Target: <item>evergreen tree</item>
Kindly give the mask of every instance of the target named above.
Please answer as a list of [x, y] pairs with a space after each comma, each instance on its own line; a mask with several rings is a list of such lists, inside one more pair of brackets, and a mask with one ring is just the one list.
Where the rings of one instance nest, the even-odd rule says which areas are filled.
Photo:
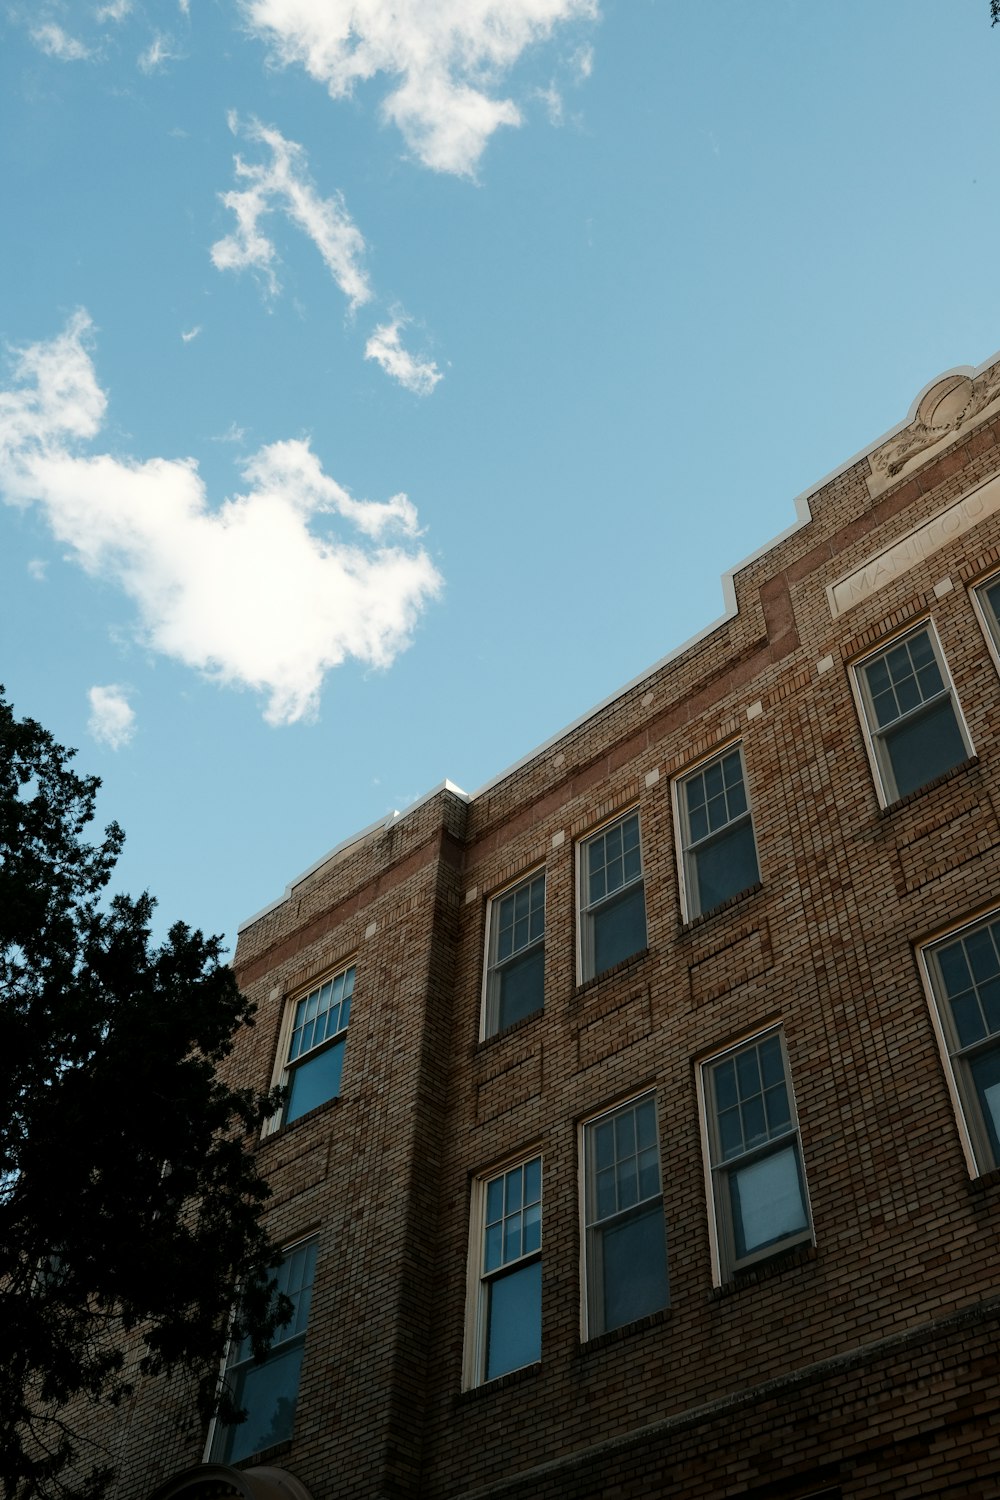
[[71, 770], [72, 754], [34, 721], [17, 719], [0, 688], [0, 1491], [10, 1500], [49, 1495], [98, 1495], [112, 1477], [107, 1463], [82, 1440], [78, 1424], [90, 1403], [116, 1405], [128, 1394], [137, 1375], [186, 1372], [192, 1381], [192, 1422], [214, 1409], [230, 1311], [240, 1295], [236, 1333], [248, 1332], [261, 1353], [286, 1307], [274, 1300], [270, 1271], [279, 1257], [259, 1223], [266, 1192], [248, 1146], [274, 1101], [224, 1083], [217, 1071], [239, 1028], [252, 1023], [252, 1010], [221, 957], [220, 941], [176, 923], [160, 946], [151, 941], [152, 898], [104, 895], [124, 838], [114, 823], [96, 843], [85, 842], [100, 781]]

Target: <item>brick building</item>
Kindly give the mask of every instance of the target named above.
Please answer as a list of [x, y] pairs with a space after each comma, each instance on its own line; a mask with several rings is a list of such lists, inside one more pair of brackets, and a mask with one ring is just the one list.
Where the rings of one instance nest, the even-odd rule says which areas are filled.
[[1000, 363], [933, 383], [903, 425], [809, 493], [791, 529], [733, 573], [725, 618], [472, 797], [446, 783], [408, 810], [339, 845], [241, 930], [235, 966], [260, 1010], [232, 1065], [252, 1085], [288, 1084], [288, 1105], [258, 1147], [273, 1189], [269, 1224], [289, 1252], [282, 1275], [298, 1311], [262, 1366], [231, 1353], [229, 1375], [251, 1413], [246, 1425], [184, 1442], [172, 1434], [170, 1411], [141, 1397], [117, 1437], [122, 1496], [424, 1497], [428, 1500], [871, 1496], [1000, 1495]]

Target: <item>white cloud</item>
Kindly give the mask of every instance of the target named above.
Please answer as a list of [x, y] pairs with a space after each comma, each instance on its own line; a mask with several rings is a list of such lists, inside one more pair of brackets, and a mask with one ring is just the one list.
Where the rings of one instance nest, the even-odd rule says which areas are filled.
[[246, 436], [246, 429], [240, 426], [234, 420], [224, 432], [212, 436], [211, 441], [222, 443], [230, 443], [238, 445], [242, 443]]
[[[249, 140], [270, 149], [271, 161], [263, 165], [246, 164], [238, 155], [235, 159], [236, 177], [250, 184], [244, 189], [221, 194], [222, 202], [236, 214], [237, 231], [211, 246], [212, 263], [220, 270], [254, 268], [262, 274], [272, 294], [279, 289], [274, 266], [278, 254], [273, 243], [259, 228], [259, 220], [277, 207], [313, 241], [334, 280], [354, 308], [370, 299], [372, 293], [361, 262], [365, 252], [365, 240], [350, 216], [339, 193], [325, 200], [319, 196], [309, 178], [303, 147], [283, 137], [279, 131], [252, 119], [241, 129]], [[241, 130], [237, 117], [231, 112], [228, 123], [235, 134]]]
[[183, 55], [173, 50], [172, 42], [165, 34], [157, 32], [149, 46], [139, 55], [137, 62], [140, 70], [147, 74], [160, 70], [169, 62], [181, 60]]
[[281, 64], [299, 63], [337, 99], [350, 94], [356, 82], [369, 80], [381, 73], [394, 81], [382, 105], [383, 116], [400, 129], [410, 149], [430, 169], [472, 176], [491, 134], [502, 125], [519, 126], [522, 116], [514, 100], [497, 96], [496, 88], [528, 48], [548, 39], [559, 25], [598, 17], [597, 0], [406, 0], [325, 0], [240, 0], [251, 29], [268, 44]]
[[35, 558], [28, 561], [27, 568], [30, 577], [37, 582], [42, 582], [46, 581], [47, 573], [47, 561]]
[[131, 11], [133, 6], [133, 0], [108, 0], [95, 11], [96, 19], [100, 24], [108, 20], [120, 23]]
[[365, 358], [376, 361], [386, 373], [407, 389], [419, 395], [430, 395], [443, 376], [434, 362], [420, 360], [403, 348], [400, 342], [400, 328], [406, 319], [398, 318], [391, 322], [378, 326], [368, 340], [365, 349]]
[[48, 55], [63, 61], [74, 61], [87, 59], [91, 55], [89, 50], [82, 42], [71, 36], [61, 27], [54, 23], [45, 23], [31, 32], [31, 38], [40, 49]]
[[89, 319], [79, 312], [59, 337], [20, 351], [9, 388], [0, 391], [0, 480], [7, 503], [40, 506], [54, 536], [90, 574], [115, 581], [136, 604], [145, 643], [224, 684], [250, 687], [267, 695], [265, 717], [273, 724], [293, 722], [315, 711], [325, 674], [349, 657], [370, 666], [387, 667], [409, 643], [419, 615], [441, 588], [441, 579], [419, 539], [417, 510], [403, 493], [381, 503], [355, 499], [324, 471], [306, 441], [277, 442], [259, 450], [243, 467], [244, 490], [210, 509], [195, 459], [142, 460], [79, 451], [100, 432], [106, 406], [88, 351]]
[[198, 337], [202, 330], [201, 325], [196, 325], [189, 330], [181, 332], [181, 339], [186, 344], [191, 342]]
[[189, 0], [178, 0], [179, 8], [181, 12], [184, 16], [189, 16], [190, 12], [190, 5]]
[[96, 686], [89, 688], [88, 696], [91, 708], [88, 724], [89, 731], [93, 737], [113, 750], [118, 750], [131, 742], [135, 732], [135, 714], [122, 689], [118, 685]]

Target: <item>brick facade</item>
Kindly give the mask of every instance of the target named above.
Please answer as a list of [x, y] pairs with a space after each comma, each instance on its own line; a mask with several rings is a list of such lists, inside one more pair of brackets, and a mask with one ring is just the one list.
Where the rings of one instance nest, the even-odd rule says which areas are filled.
[[[286, 1244], [317, 1235], [316, 1275], [292, 1438], [239, 1468], [269, 1466], [313, 1496], [579, 1500], [635, 1497], [1000, 1496], [1000, 1172], [969, 1144], [937, 1033], [921, 946], [1000, 907], [1000, 675], [972, 590], [1000, 569], [1000, 512], [990, 508], [1000, 455], [996, 365], [965, 384], [976, 397], [922, 439], [919, 413], [893, 439], [904, 460], [890, 477], [878, 444], [812, 493], [796, 527], [734, 573], [730, 616], [472, 798], [446, 786], [334, 852], [241, 931], [235, 966], [259, 1013], [231, 1061], [241, 1081], [267, 1088], [290, 1001], [350, 961], [357, 974], [338, 1097], [269, 1134], [257, 1149], [273, 1188], [269, 1227]], [[701, 1063], [748, 1037], [783, 1036], [810, 1212], [808, 1236], [733, 1268], [709, 1213]], [[669, 1307], [584, 1338], [581, 1126], [606, 1109], [647, 1094], [655, 1097], [670, 1286]], [[880, 798], [862, 722], [856, 662], [917, 624], [935, 632], [968, 733], [968, 753], [908, 796]], [[469, 1358], [480, 1234], [469, 1227], [484, 1177], [542, 1156], [541, 1357], [492, 1381]], [[716, 748], [741, 745], [760, 877], [713, 909], [686, 917], [675, 801], [680, 778]], [[581, 979], [578, 910], [580, 841], [616, 814], [639, 811], [647, 940], [609, 971]], [[484, 969], [491, 899], [524, 874], [545, 869], [544, 1009], [482, 1040]], [[122, 1498], [266, 1483], [203, 1468], [204, 1434], [179, 1439], [169, 1423], [178, 1395], [143, 1390], [118, 1428]]]

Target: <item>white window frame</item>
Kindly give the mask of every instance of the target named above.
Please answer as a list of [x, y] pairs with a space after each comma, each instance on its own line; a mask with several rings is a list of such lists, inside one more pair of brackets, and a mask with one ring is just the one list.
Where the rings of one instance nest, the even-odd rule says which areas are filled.
[[[932, 704], [948, 696], [967, 758], [973, 756], [975, 752], [959, 698], [933, 618], [929, 616], [910, 623], [903, 629], [884, 639], [874, 648], [851, 664], [850, 679], [879, 801], [882, 807], [889, 807], [902, 796], [897, 790], [890, 755], [885, 742], [886, 734], [910, 718], [916, 718]], [[866, 670], [873, 661], [921, 633], [927, 634], [944, 685], [937, 695], [903, 714], [889, 725], [878, 727]]]
[[[496, 1034], [503, 1028], [499, 1025], [500, 993], [499, 977], [503, 968], [532, 950], [541, 948], [544, 969], [546, 906], [548, 891], [547, 872], [544, 864], [524, 874], [505, 886], [489, 899], [487, 907], [486, 940], [484, 959], [480, 1035], [481, 1041]], [[532, 886], [540, 877], [543, 881], [543, 910], [541, 935], [518, 948], [506, 959], [498, 962], [496, 955], [499, 935], [499, 914], [505, 900], [516, 895], [520, 889]], [[542, 1003], [531, 1014], [540, 1014], [544, 1008], [544, 975]]]
[[[742, 740], [735, 740], [715, 749], [673, 779], [672, 786], [674, 825], [676, 833], [678, 879], [684, 920], [690, 921], [703, 913], [698, 900], [696, 862], [699, 852], [725, 832], [740, 823], [749, 822], [757, 867], [757, 884], [760, 880], [760, 857], [753, 815], [753, 804], [748, 783], [747, 770]], [[720, 828], [697, 840], [691, 839], [685, 788], [693, 778], [703, 774], [717, 761], [721, 762], [735, 752], [739, 754], [743, 786], [747, 804], [745, 812], [730, 820]], [[741, 887], [733, 896], [750, 887]]]
[[[577, 968], [578, 984], [594, 979], [600, 971], [596, 969], [593, 932], [595, 914], [632, 887], [639, 886], [643, 894], [643, 909], [646, 938], [643, 948], [648, 945], [648, 915], [645, 902], [645, 869], [643, 849], [642, 822], [639, 805], [634, 805], [608, 818], [577, 841], [575, 846], [576, 862], [577, 922]], [[604, 836], [617, 824], [622, 824], [635, 817], [639, 838], [639, 875], [593, 904], [586, 899], [586, 888], [588, 873], [588, 849], [598, 839]]]
[[[203, 1457], [203, 1463], [219, 1462], [243, 1464], [252, 1453], [232, 1461], [221, 1456], [221, 1436], [232, 1424], [221, 1423], [217, 1416], [213, 1416], [209, 1423]], [[313, 1280], [309, 1284], [310, 1304], [305, 1323], [288, 1338], [280, 1338], [282, 1330], [278, 1330], [270, 1348], [300, 1344], [304, 1347], [311, 1318], [312, 1293], [315, 1286], [315, 1257], [312, 1269]], [[285, 1246], [282, 1251], [282, 1263], [288, 1260], [297, 1250], [314, 1243], [318, 1250], [318, 1234], [312, 1233], [301, 1237]], [[219, 1389], [233, 1367], [234, 1342], [230, 1336], [219, 1369]], [[230, 1311], [229, 1324], [231, 1329], [235, 1316], [235, 1308]], [[296, 1404], [301, 1386], [301, 1368], [296, 1392]], [[266, 1366], [269, 1355], [261, 1363]]]
[[1000, 673], [1000, 618], [986, 597], [987, 591], [1000, 585], [1000, 573], [995, 573], [983, 579], [970, 590], [974, 609], [987, 642], [996, 669]]
[[[658, 1307], [640, 1316], [647, 1316], [670, 1305], [669, 1272], [660, 1145], [660, 1122], [655, 1090], [648, 1089], [606, 1108], [580, 1122], [578, 1148], [581, 1230], [581, 1337], [584, 1342], [607, 1331], [600, 1310], [605, 1286], [602, 1256], [602, 1238], [605, 1230], [659, 1204], [664, 1244], [664, 1267], [666, 1278], [666, 1300]], [[648, 1100], [653, 1104], [658, 1189], [627, 1208], [602, 1217], [597, 1217], [591, 1146], [592, 1134], [598, 1126], [633, 1111]]]
[[[466, 1330], [463, 1366], [463, 1389], [470, 1389], [502, 1378], [517, 1368], [528, 1368], [534, 1360], [493, 1376], [487, 1376], [488, 1344], [491, 1285], [515, 1269], [542, 1263], [544, 1248], [544, 1157], [539, 1147], [519, 1154], [473, 1178], [471, 1195], [466, 1307]], [[502, 1180], [519, 1168], [523, 1169], [538, 1161], [540, 1181], [538, 1244], [525, 1253], [504, 1261], [497, 1268], [487, 1271], [484, 1266], [486, 1241], [488, 1191], [491, 1183]], [[539, 1322], [539, 1346], [542, 1332], [540, 1311]]]
[[[290, 1058], [289, 1054], [293, 1043], [296, 1013], [300, 1003], [319, 991], [328, 983], [335, 983], [340, 977], [356, 971], [356, 957], [353, 956], [336, 964], [318, 978], [292, 992], [286, 1000], [277, 1045], [270, 1088], [282, 1087], [290, 1090], [293, 1071], [311, 1055], [343, 1045], [345, 1050], [355, 983], [353, 978], [347, 1004], [348, 1013], [347, 1020], [318, 1044], [305, 1050], [299, 1058]], [[287, 1121], [289, 1097], [285, 1102], [265, 1124], [262, 1131], [264, 1137], [281, 1128]], [[340, 1097], [341, 1087], [338, 1092], [330, 1098]], [[343, 1001], [339, 1011], [343, 1015]]]
[[[772, 1023], [746, 1035], [701, 1060], [696, 1072], [698, 1101], [709, 1223], [713, 1284], [720, 1287], [731, 1281], [737, 1273], [800, 1245], [814, 1243], [813, 1219], [799, 1123], [784, 1030], [780, 1023]], [[717, 1160], [717, 1124], [715, 1114], [715, 1091], [710, 1079], [711, 1071], [727, 1059], [765, 1041], [773, 1035], [780, 1039], [790, 1117], [788, 1130], [728, 1160]], [[776, 1153], [785, 1141], [793, 1142], [796, 1150], [798, 1174], [806, 1220], [803, 1228], [742, 1257], [737, 1256], [731, 1215], [726, 1196], [730, 1172], [742, 1164]]]
[[1000, 1048], [1000, 1030], [989, 1032], [979, 1041], [966, 1045], [961, 1044], [950, 1009], [948, 992], [939, 966], [938, 953], [974, 934], [976, 930], [990, 927], [1000, 921], [1000, 910], [994, 910], [966, 920], [919, 946], [918, 953], [920, 975], [928, 1002], [935, 1036], [970, 1178], [977, 1178], [1000, 1167], [1000, 1154], [992, 1147], [975, 1083], [971, 1076], [970, 1059]]

